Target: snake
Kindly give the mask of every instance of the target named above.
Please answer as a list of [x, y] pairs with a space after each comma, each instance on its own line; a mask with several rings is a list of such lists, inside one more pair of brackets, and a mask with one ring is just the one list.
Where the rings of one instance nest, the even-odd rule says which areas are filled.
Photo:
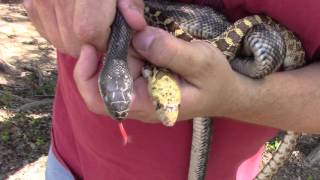
[[[169, 32], [177, 38], [190, 42], [196, 40], [204, 41], [221, 50], [234, 70], [253, 79], [260, 79], [276, 71], [283, 70], [292, 70], [301, 67], [305, 64], [305, 52], [301, 42], [291, 31], [268, 16], [262, 15], [254, 15], [245, 17], [231, 24], [224, 15], [210, 7], [165, 1], [151, 0], [145, 0], [145, 18], [149, 25], [161, 28]], [[129, 72], [127, 58], [129, 45], [132, 37], [132, 31], [119, 11], [116, 11], [115, 19], [112, 25], [108, 48], [103, 57], [98, 83], [101, 96], [109, 113], [113, 119], [121, 121], [127, 117], [132, 99], [133, 85], [133, 80]], [[146, 63], [142, 72], [143, 76], [147, 79], [149, 92], [161, 121], [166, 126], [173, 126], [177, 120], [181, 99], [181, 94], [178, 81], [170, 70]], [[193, 124], [192, 141], [189, 166], [188, 180], [201, 180], [205, 179], [208, 157], [210, 149], [213, 119], [212, 117], [194, 117]], [[287, 131], [278, 149], [260, 171], [254, 179], [259, 180], [271, 179], [284, 164], [293, 150], [301, 134], [300, 132]]]

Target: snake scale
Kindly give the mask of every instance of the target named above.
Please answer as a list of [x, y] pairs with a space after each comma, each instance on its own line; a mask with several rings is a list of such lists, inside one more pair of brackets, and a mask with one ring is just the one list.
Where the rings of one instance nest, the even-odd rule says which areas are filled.
[[[297, 39], [293, 33], [267, 16], [259, 15], [248, 16], [233, 23], [229, 23], [223, 15], [209, 7], [153, 0], [147, 0], [145, 3], [145, 18], [149, 24], [166, 30], [178, 38], [188, 41], [199, 40], [203, 40], [220, 49], [226, 57], [233, 69], [240, 73], [252, 78], [259, 79], [280, 69], [287, 70], [295, 69], [304, 65], [304, 58], [305, 54], [301, 42]], [[103, 66], [99, 78], [99, 89], [108, 111], [115, 120], [123, 120], [128, 114], [133, 88], [133, 80], [129, 73], [127, 61], [128, 48], [131, 38], [131, 31], [121, 14], [117, 11], [113, 25], [110, 39], [108, 49], [103, 58]], [[147, 79], [149, 91], [160, 119], [165, 126], [173, 126], [178, 116], [181, 97], [179, 85], [174, 76], [169, 70], [157, 67], [148, 64], [144, 67], [143, 74]], [[203, 180], [205, 177], [211, 138], [212, 123], [212, 119], [208, 117], [197, 117], [193, 119], [193, 127], [192, 144], [188, 178], [190, 180]], [[291, 131], [287, 131], [282, 143], [271, 159], [261, 170], [255, 178], [256, 180], [269, 179], [275, 174], [288, 158], [296, 144], [300, 134]]]

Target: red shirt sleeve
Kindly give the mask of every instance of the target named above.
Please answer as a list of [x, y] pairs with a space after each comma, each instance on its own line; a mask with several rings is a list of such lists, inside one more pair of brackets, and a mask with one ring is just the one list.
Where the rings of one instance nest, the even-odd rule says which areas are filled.
[[252, 14], [265, 14], [271, 17], [288, 28], [295, 33], [302, 42], [307, 54], [308, 61], [316, 58], [320, 58], [320, 9], [320, 0], [303, 0], [305, 1], [297, 0], [224, 0], [224, 12], [231, 20], [235, 20], [244, 16]]

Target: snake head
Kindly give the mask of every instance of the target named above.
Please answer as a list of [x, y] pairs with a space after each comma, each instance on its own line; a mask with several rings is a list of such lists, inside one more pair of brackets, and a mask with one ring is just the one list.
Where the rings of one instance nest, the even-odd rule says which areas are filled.
[[132, 100], [133, 82], [131, 75], [130, 75], [125, 62], [120, 60], [115, 60], [112, 63], [112, 68], [106, 67], [101, 73], [99, 77], [99, 87], [101, 95], [108, 111], [113, 118], [117, 120], [121, 120], [127, 117], [130, 105]]
[[166, 126], [170, 127], [174, 125], [178, 117], [181, 100], [181, 91], [179, 87], [179, 83], [173, 74], [173, 73], [166, 69], [162, 68], [158, 68], [150, 64], [145, 64], [143, 71], [143, 75], [148, 81], [148, 90], [154, 104], [156, 108], [156, 111], [161, 122]]

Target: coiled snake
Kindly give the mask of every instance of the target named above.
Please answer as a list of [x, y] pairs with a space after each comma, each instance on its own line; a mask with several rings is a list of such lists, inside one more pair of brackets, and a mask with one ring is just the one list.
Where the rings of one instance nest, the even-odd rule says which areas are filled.
[[[281, 68], [285, 70], [290, 70], [303, 66], [305, 62], [304, 59], [305, 54], [301, 42], [295, 37], [293, 33], [275, 22], [267, 16], [257, 15], [246, 17], [230, 24], [224, 16], [211, 8], [194, 5], [188, 5], [163, 1], [148, 1], [145, 1], [145, 18], [150, 25], [159, 27], [168, 31], [178, 38], [190, 41], [197, 39], [203, 40], [220, 49], [229, 61], [233, 69], [247, 76], [257, 79], [261, 78]], [[131, 37], [130, 29], [121, 14], [117, 12], [112, 28], [108, 51], [104, 56], [102, 69], [100, 73], [99, 82], [99, 88], [102, 97], [108, 110], [114, 119], [121, 120], [127, 116], [131, 100], [133, 81], [128, 70], [127, 60], [128, 48]], [[148, 80], [150, 94], [153, 99], [160, 120], [167, 126], [173, 126], [176, 120], [178, 115], [181, 96], [178, 83], [170, 71], [162, 68], [155, 67], [149, 64], [144, 67], [143, 74]], [[198, 117], [193, 119], [193, 132], [191, 153], [188, 180], [200, 180], [204, 179], [206, 171], [206, 166], [208, 158], [209, 146], [211, 139], [212, 120], [208, 117]], [[262, 169], [255, 179], [270, 179], [283, 164], [290, 154], [294, 147], [300, 134], [294, 132], [288, 131], [282, 143], [272, 158]]]

